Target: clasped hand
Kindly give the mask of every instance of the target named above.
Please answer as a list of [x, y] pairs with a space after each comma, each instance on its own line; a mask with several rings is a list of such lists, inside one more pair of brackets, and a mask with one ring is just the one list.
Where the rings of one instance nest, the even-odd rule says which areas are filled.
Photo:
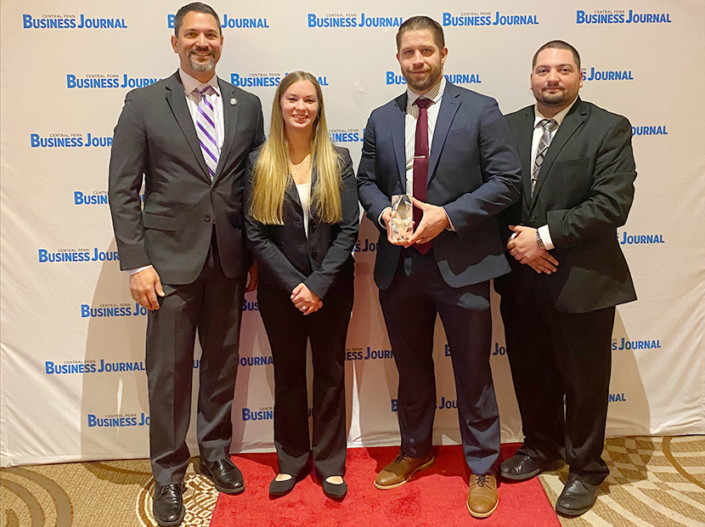
[[305, 316], [321, 309], [323, 304], [320, 298], [305, 285], [301, 283], [292, 290], [291, 299], [297, 309], [299, 309]]
[[427, 243], [435, 238], [449, 226], [449, 221], [445, 210], [441, 207], [422, 202], [412, 197], [411, 199], [414, 206], [422, 210], [422, 218], [418, 226], [413, 233], [408, 239], [399, 239], [395, 237], [392, 231], [391, 218], [392, 211], [391, 207], [384, 210], [382, 218], [387, 230], [387, 236], [389, 243], [407, 248], [415, 244]]
[[515, 234], [512, 236], [507, 244], [510, 254], [520, 263], [528, 265], [538, 273], [543, 273], [550, 274], [557, 270], [558, 262], [548, 251], [539, 247], [536, 242], [536, 229], [530, 227], [510, 225], [509, 227]]

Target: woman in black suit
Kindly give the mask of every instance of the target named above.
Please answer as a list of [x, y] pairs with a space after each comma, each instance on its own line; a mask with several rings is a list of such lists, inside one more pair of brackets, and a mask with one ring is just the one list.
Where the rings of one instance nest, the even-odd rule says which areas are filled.
[[[332, 144], [328, 135], [321, 89], [315, 77], [308, 73], [297, 71], [286, 76], [277, 88], [272, 111], [270, 136], [264, 145], [250, 156], [246, 189], [248, 242], [259, 266], [258, 304], [272, 351], [275, 382], [274, 439], [279, 461], [279, 473], [270, 484], [270, 495], [283, 495], [291, 491], [297, 480], [304, 476], [311, 452], [324, 491], [329, 497], [343, 498], [348, 490], [345, 481], [346, 433], [344, 375], [345, 343], [353, 302], [354, 263], [352, 253], [358, 234], [359, 212], [355, 177], [349, 152]], [[313, 367], [313, 438], [309, 439], [306, 369], [306, 345], [310, 339]]]

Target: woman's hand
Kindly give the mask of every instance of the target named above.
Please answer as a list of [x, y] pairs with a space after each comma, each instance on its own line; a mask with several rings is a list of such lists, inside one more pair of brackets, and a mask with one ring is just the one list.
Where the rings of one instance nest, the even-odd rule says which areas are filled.
[[308, 315], [320, 309], [323, 304], [319, 297], [306, 286], [302, 283], [301, 283], [295, 287], [292, 292], [291, 299], [297, 309], [299, 309], [304, 315]]

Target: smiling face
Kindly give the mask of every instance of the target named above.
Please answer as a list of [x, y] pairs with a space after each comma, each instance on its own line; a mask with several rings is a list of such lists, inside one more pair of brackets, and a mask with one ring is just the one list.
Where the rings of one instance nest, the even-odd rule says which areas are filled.
[[418, 94], [424, 94], [441, 79], [443, 68], [447, 55], [447, 48], [440, 49], [434, 39], [433, 33], [428, 29], [422, 30], [407, 30], [401, 36], [399, 50], [396, 56], [401, 68], [402, 73], [410, 89]]
[[223, 38], [216, 20], [211, 14], [191, 11], [184, 16], [178, 37], [172, 35], [171, 43], [175, 53], [179, 55], [181, 68], [188, 74], [202, 82], [208, 81], [214, 74], [215, 67], [221, 56]]
[[284, 129], [286, 134], [293, 132], [297, 133], [308, 130], [311, 133], [318, 116], [319, 108], [319, 102], [316, 88], [312, 82], [308, 80], [301, 80], [295, 82], [288, 87], [282, 95], [280, 99], [280, 104], [284, 125]]
[[[548, 48], [540, 52], [536, 59], [536, 63], [531, 74], [531, 89], [537, 101], [540, 110], [543, 115], [550, 117], [549, 112], [554, 115], [571, 104], [577, 96], [579, 91], [583, 84], [581, 72], [576, 63], [571, 51], [567, 49]], [[545, 108], [548, 112], [544, 112]]]

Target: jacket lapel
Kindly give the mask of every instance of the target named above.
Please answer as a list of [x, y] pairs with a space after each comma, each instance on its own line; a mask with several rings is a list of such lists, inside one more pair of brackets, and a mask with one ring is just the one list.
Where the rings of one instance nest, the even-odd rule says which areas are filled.
[[441, 150], [455, 115], [459, 107], [459, 101], [458, 99], [459, 93], [454, 85], [448, 82], [445, 89], [434, 131], [429, 160], [427, 179], [427, 183], [430, 183], [440, 156]]
[[585, 122], [587, 114], [587, 109], [579, 98], [564, 119], [551, 142], [539, 172], [535, 189], [531, 202], [531, 207], [533, 207], [543, 184], [551, 170], [553, 164], [563, 148], [578, 128]]
[[239, 112], [239, 103], [234, 89], [232, 85], [218, 78], [218, 83], [221, 91], [224, 121], [224, 138], [214, 179], [214, 181], [219, 178], [222, 172], [225, 161], [229, 154], [236, 136], [236, 132]]
[[179, 126], [187, 141], [202, 171], [201, 175], [210, 183], [210, 178], [193, 122], [191, 114], [188, 107], [183, 86], [178, 71], [166, 81], [166, 98], [169, 105]]
[[391, 124], [393, 147], [394, 152], [398, 167], [398, 173], [402, 191], [406, 193], [406, 158], [405, 135], [405, 122], [407, 99], [406, 92], [395, 99], [395, 104], [392, 108], [392, 120]]

